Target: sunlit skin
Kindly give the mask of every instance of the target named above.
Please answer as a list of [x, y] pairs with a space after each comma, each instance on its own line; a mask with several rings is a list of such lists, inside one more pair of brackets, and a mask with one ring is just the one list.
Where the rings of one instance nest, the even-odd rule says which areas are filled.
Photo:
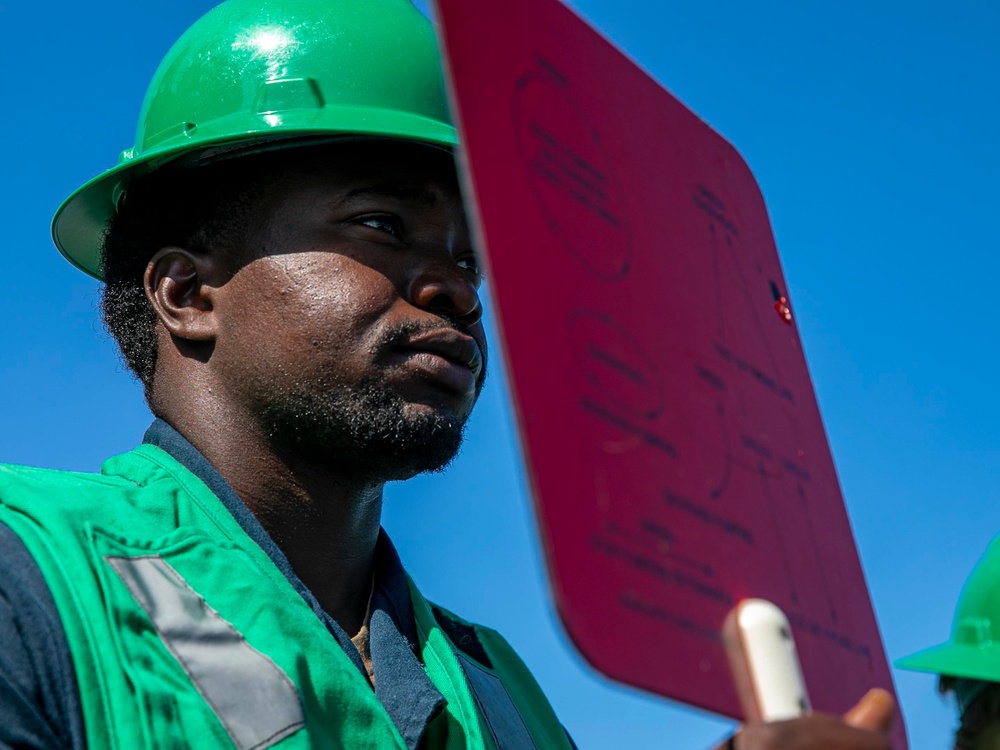
[[[460, 425], [470, 415], [485, 376], [486, 344], [481, 323], [480, 278], [450, 154], [423, 147], [355, 144], [315, 151], [315, 159], [299, 159], [269, 179], [249, 246], [203, 255], [181, 247], [165, 247], [154, 255], [145, 273], [146, 293], [157, 315], [158, 357], [151, 402], [154, 412], [179, 429], [225, 478], [288, 557], [294, 569], [329, 614], [351, 635], [360, 629], [366, 612], [385, 481], [405, 478], [426, 468], [402, 459], [381, 463], [356, 457], [346, 461], [342, 450], [316, 439], [295, 442], [274, 429], [272, 407], [371, 384], [394, 397], [404, 423]], [[892, 720], [893, 702], [886, 693], [869, 695], [845, 720], [822, 716], [748, 726], [733, 740], [736, 750], [794, 749], [835, 750], [886, 750], [884, 732]]]
[[[340, 462], [337, 453], [311, 441], [308, 451], [292, 451], [272, 439], [260, 403], [292, 390], [321, 393], [371, 379], [398, 396], [407, 419], [434, 417], [463, 422], [472, 410], [483, 377], [486, 349], [478, 290], [480, 280], [450, 154], [426, 148], [353, 147], [318, 151], [329, 163], [310, 164], [276, 175], [260, 205], [260, 246], [205, 257], [182, 248], [162, 248], [147, 267], [146, 289], [158, 317], [158, 358], [152, 400], [153, 410], [180, 430], [221, 473], [287, 555], [296, 573], [349, 634], [358, 631], [365, 615], [385, 481], [403, 478], [389, 465], [382, 477], [369, 466]], [[390, 331], [410, 331], [402, 342], [386, 346]]]

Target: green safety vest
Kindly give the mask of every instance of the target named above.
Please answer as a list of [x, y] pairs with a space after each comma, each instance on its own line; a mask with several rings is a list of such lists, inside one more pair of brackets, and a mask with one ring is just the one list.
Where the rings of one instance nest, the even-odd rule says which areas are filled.
[[[73, 655], [89, 750], [235, 747], [244, 750], [271, 748], [406, 748], [404, 741], [367, 682], [325, 626], [263, 550], [244, 531], [211, 489], [166, 452], [150, 444], [105, 462], [100, 476], [0, 465], [0, 519], [24, 541], [51, 590]], [[493, 630], [471, 625], [486, 657], [477, 660], [454, 646], [411, 581], [420, 662], [448, 704], [428, 726], [421, 747], [449, 750], [570, 749], [569, 743], [544, 694], [510, 646]]]

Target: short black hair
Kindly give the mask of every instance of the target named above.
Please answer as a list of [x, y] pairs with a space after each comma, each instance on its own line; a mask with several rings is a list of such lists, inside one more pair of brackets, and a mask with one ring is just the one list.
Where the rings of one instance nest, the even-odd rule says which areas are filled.
[[143, 278], [147, 265], [154, 254], [164, 247], [175, 246], [194, 252], [212, 254], [227, 250], [244, 251], [248, 245], [268, 166], [263, 157], [249, 157], [192, 169], [165, 169], [134, 180], [127, 186], [116, 211], [108, 220], [101, 252], [101, 268], [105, 284], [100, 305], [105, 328], [118, 345], [123, 362], [143, 386], [148, 400], [151, 393], [157, 357], [154, 311], [145, 294]]

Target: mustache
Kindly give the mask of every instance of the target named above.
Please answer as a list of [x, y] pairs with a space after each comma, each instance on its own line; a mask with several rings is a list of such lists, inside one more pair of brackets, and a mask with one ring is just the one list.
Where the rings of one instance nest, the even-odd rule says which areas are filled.
[[387, 353], [404, 345], [417, 336], [447, 329], [451, 329], [471, 338], [475, 341], [480, 351], [483, 364], [478, 383], [477, 391], [481, 389], [488, 369], [488, 348], [485, 337], [481, 332], [477, 334], [468, 326], [459, 321], [442, 316], [439, 322], [404, 322], [391, 325], [386, 329], [380, 342], [378, 348], [381, 353]]

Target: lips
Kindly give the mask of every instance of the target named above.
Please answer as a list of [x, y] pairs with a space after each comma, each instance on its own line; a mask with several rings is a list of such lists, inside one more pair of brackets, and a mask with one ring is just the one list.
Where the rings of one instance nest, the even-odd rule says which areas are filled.
[[475, 340], [471, 337], [451, 328], [445, 328], [423, 333], [406, 340], [399, 348], [405, 351], [420, 353], [425, 352], [442, 358], [452, 363], [469, 369], [477, 381], [483, 369], [483, 359], [481, 351]]

